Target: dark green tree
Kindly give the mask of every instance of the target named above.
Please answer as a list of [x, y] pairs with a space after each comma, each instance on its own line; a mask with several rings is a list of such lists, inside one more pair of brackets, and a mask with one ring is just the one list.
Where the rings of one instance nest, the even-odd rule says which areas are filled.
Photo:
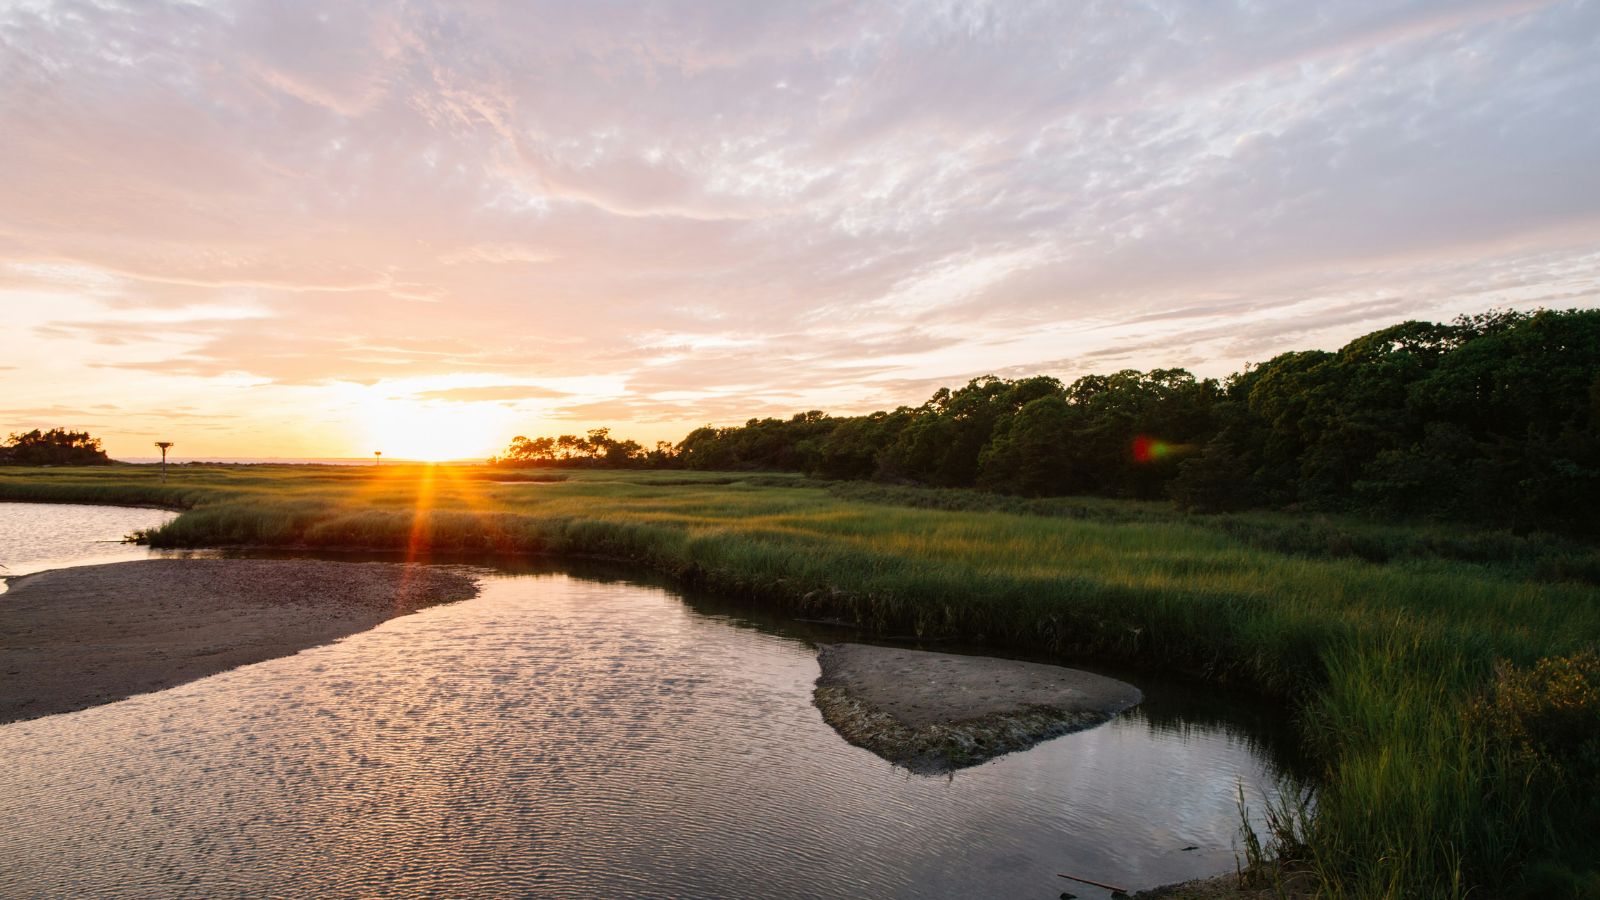
[[1000, 420], [989, 443], [979, 455], [979, 485], [992, 490], [1032, 497], [1059, 495], [1066, 492], [1072, 484], [1073, 411], [1060, 393], [1052, 393], [1026, 402], [1015, 415]]
[[61, 428], [54, 428], [47, 431], [36, 429], [26, 432], [10, 434], [6, 444], [0, 448], [0, 462], [16, 465], [107, 465], [111, 462], [101, 445], [101, 441], [85, 431], [72, 431]]

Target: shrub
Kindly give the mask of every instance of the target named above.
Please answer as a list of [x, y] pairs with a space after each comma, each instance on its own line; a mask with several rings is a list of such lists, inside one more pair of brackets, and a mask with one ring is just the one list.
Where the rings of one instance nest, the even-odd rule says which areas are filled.
[[1517, 763], [1527, 766], [1534, 778], [1563, 784], [1591, 784], [1600, 774], [1600, 653], [1590, 649], [1572, 655], [1540, 659], [1531, 669], [1500, 664], [1492, 691], [1476, 708], [1478, 719]]

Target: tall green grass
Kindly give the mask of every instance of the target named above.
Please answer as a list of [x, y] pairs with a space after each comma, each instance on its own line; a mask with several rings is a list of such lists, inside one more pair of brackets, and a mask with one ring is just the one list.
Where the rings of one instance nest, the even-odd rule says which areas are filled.
[[1118, 500], [1090, 497], [1023, 498], [965, 489], [919, 488], [844, 481], [822, 483], [832, 495], [848, 500], [949, 511], [993, 511], [1024, 515], [1115, 522], [1186, 522], [1218, 530], [1248, 546], [1276, 552], [1318, 558], [1355, 558], [1370, 562], [1434, 559], [1491, 564], [1503, 573], [1550, 581], [1577, 581], [1600, 586], [1600, 548], [1591, 543], [1547, 533], [1514, 534], [1431, 520], [1385, 524], [1347, 516], [1278, 514], [1259, 512], [1201, 515], [1184, 514], [1168, 502]]
[[[771, 475], [574, 472], [558, 483], [496, 484], [446, 468], [180, 467], [162, 484], [152, 469], [0, 471], [0, 499], [159, 504], [188, 510], [148, 537], [156, 546], [258, 545], [604, 556], [632, 560], [708, 588], [744, 594], [797, 611], [847, 616], [876, 627], [932, 635], [955, 634], [1052, 652], [1127, 658], [1283, 696], [1302, 724], [1308, 748], [1326, 770], [1312, 818], [1294, 823], [1295, 843], [1325, 896], [1387, 898], [1534, 895], [1525, 876], [1552, 859], [1569, 868], [1599, 857], [1596, 833], [1474, 726], [1468, 710], [1491, 686], [1497, 661], [1522, 665], [1600, 644], [1600, 598], [1585, 579], [1537, 569], [1539, 559], [1582, 558], [1592, 549], [1551, 539], [1258, 514], [1223, 520], [1183, 516], [1150, 504], [1057, 501], [1060, 510], [1017, 509], [948, 492], [847, 488]], [[1375, 560], [1287, 537], [1311, 530], [1358, 534], [1403, 550]]]

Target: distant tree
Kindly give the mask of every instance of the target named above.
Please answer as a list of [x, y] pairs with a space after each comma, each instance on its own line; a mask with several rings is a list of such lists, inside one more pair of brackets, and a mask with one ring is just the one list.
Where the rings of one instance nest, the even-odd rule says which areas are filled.
[[1219, 436], [1205, 446], [1201, 453], [1179, 463], [1177, 474], [1167, 486], [1168, 494], [1180, 508], [1195, 512], [1212, 513], [1244, 509], [1260, 504], [1260, 498], [1247, 458], [1227, 439]]
[[522, 435], [514, 437], [502, 455], [491, 459], [491, 463], [499, 465], [528, 466], [604, 467], [616, 468], [663, 464], [669, 457], [661, 453], [661, 443], [653, 455], [634, 440], [618, 440], [611, 437], [610, 428], [591, 429], [585, 436], [567, 435], [530, 438]]
[[654, 448], [645, 453], [645, 461], [652, 466], [658, 468], [670, 466], [676, 461], [676, 448], [670, 441], [657, 441]]
[[913, 421], [918, 413], [907, 407], [901, 407], [892, 412], [878, 412], [868, 415], [835, 420], [834, 427], [824, 436], [816, 440], [810, 452], [811, 472], [826, 478], [845, 479], [869, 479], [882, 470], [884, 452], [897, 441], [901, 432]]
[[1051, 393], [1026, 402], [1015, 415], [1004, 419], [996, 426], [992, 439], [979, 455], [979, 485], [997, 491], [1028, 496], [1047, 496], [1065, 493], [1072, 480], [1073, 410], [1059, 393]]
[[547, 462], [555, 459], [555, 439], [548, 437], [540, 437], [531, 439], [520, 435], [513, 438], [503, 458], [508, 461], [532, 463], [537, 462]]
[[1061, 393], [1061, 382], [1045, 375], [1011, 382], [991, 375], [975, 379], [956, 391], [941, 388], [924, 404], [881, 455], [880, 476], [950, 487], [972, 487], [978, 479], [981, 454], [994, 436], [997, 425], [1034, 399]]
[[[1408, 400], [1419, 420], [1450, 423], [1459, 429], [1456, 454], [1478, 495], [1477, 515], [1520, 528], [1554, 527], [1600, 532], [1600, 518], [1593, 513], [1600, 504], [1600, 422], [1595, 397], [1600, 381], [1600, 310], [1540, 311], [1532, 314], [1501, 312], [1456, 320], [1464, 338], [1459, 348], [1443, 356], [1436, 367], [1412, 386]], [[1460, 482], [1463, 469], [1441, 471], [1438, 477]]]
[[101, 441], [85, 432], [55, 428], [48, 431], [34, 430], [27, 432], [10, 434], [4, 447], [0, 447], [0, 462], [17, 465], [105, 465], [111, 462], [101, 446]]
[[[1162, 496], [1166, 482], [1175, 476], [1182, 452], [1207, 441], [1215, 432], [1215, 410], [1221, 391], [1213, 380], [1198, 380], [1184, 369], [1157, 369], [1146, 372], [1124, 370], [1108, 376], [1086, 376], [1065, 389], [1073, 414], [1073, 478], [1067, 487], [1069, 492], [1152, 498]], [[1143, 438], [1167, 448], [1169, 453], [1141, 458], [1134, 453], [1135, 442]]]
[[691, 469], [773, 469], [807, 471], [814, 466], [822, 445], [838, 422], [817, 410], [795, 414], [788, 420], [775, 418], [751, 419], [740, 427], [718, 428], [709, 425], [692, 431], [676, 448], [679, 463]]
[[682, 465], [694, 469], [705, 469], [728, 468], [732, 459], [731, 446], [722, 444], [720, 440], [721, 430], [709, 425], [692, 430], [676, 447], [676, 456]]
[[1442, 324], [1408, 320], [1359, 337], [1337, 351], [1286, 352], [1218, 382], [1175, 368], [1086, 375], [1067, 385], [1047, 376], [1011, 380], [988, 376], [936, 391], [923, 405], [851, 417], [833, 417], [814, 410], [783, 418], [751, 418], [741, 426], [696, 428], [675, 445], [661, 443], [649, 451], [600, 427], [581, 437], [515, 438], [503, 459], [508, 463], [589, 466], [680, 466], [697, 469], [783, 469], [836, 478], [888, 480], [948, 487], [975, 487], [1029, 496], [1072, 494], [1151, 498], [1165, 496], [1196, 512], [1287, 506], [1476, 520], [1522, 529], [1547, 528], [1600, 534], [1600, 380], [1600, 310], [1491, 312]]

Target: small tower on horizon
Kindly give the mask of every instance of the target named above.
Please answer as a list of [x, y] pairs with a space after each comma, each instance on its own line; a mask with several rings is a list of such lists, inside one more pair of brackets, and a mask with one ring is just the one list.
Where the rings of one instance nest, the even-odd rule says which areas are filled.
[[161, 477], [164, 482], [166, 479], [167, 452], [173, 446], [173, 442], [167, 441], [159, 441], [154, 444], [161, 450], [162, 458], [162, 464]]
[[375, 461], [375, 466], [381, 466], [381, 461], [382, 451], [378, 450], [374, 451]]

